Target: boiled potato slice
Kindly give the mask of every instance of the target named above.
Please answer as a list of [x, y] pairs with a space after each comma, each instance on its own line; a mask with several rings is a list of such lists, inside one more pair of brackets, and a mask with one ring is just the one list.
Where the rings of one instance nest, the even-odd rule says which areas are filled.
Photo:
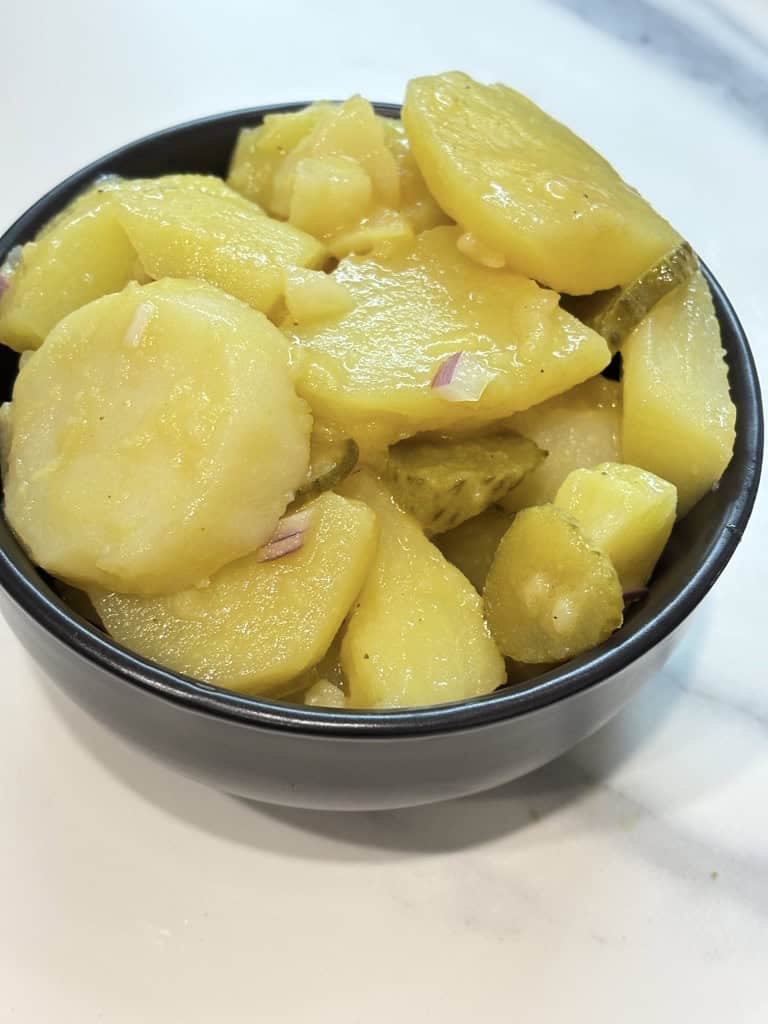
[[272, 192], [274, 176], [287, 154], [324, 118], [330, 116], [336, 107], [330, 103], [317, 103], [293, 112], [266, 115], [262, 124], [241, 130], [232, 157], [227, 182], [234, 190], [274, 213], [272, 206]]
[[441, 533], [480, 513], [490, 505], [502, 498], [542, 461], [544, 455], [532, 441], [510, 432], [463, 439], [442, 439], [414, 438], [401, 442], [389, 450], [386, 475], [394, 496], [399, 505], [422, 523], [428, 535]]
[[299, 229], [272, 219], [240, 196], [232, 198], [207, 192], [179, 189], [156, 195], [151, 192], [121, 190], [115, 194], [119, 221], [137, 252], [144, 268], [154, 278], [170, 277], [202, 279], [243, 300], [256, 309], [268, 312], [284, 291], [284, 269], [296, 267], [318, 267], [325, 261], [326, 251], [320, 242]]
[[472, 586], [425, 537], [419, 523], [398, 507], [385, 487], [373, 477], [360, 470], [347, 479], [342, 489], [346, 495], [365, 501], [377, 514], [381, 533], [374, 565], [351, 615], [342, 644], [341, 663], [349, 682], [349, 704], [354, 707], [403, 707], [433, 704], [465, 699], [491, 692], [505, 680], [504, 664], [483, 620], [481, 601]]
[[501, 541], [488, 574], [484, 594], [486, 612], [492, 633], [502, 652], [516, 661], [531, 664], [558, 662], [587, 651], [603, 641], [623, 623], [623, 596], [620, 581], [607, 555], [593, 547], [570, 517], [552, 505], [543, 505], [520, 512]]
[[483, 592], [487, 575], [499, 544], [511, 523], [511, 516], [495, 505], [486, 509], [483, 513], [467, 520], [457, 527], [440, 535], [435, 539], [435, 543], [447, 559], [459, 569], [469, 580], [479, 593]]
[[736, 410], [730, 396], [727, 367], [709, 287], [699, 271], [688, 282], [664, 298], [632, 334], [623, 347], [623, 393], [622, 446], [624, 460], [652, 472], [675, 485], [678, 492], [678, 514], [683, 517], [718, 481], [731, 459], [735, 435]]
[[596, 377], [548, 401], [516, 415], [506, 425], [532, 440], [548, 453], [545, 460], [502, 500], [503, 507], [509, 512], [553, 501], [558, 489], [572, 470], [620, 459], [620, 438], [621, 420], [619, 383], [600, 377]]
[[369, 175], [359, 163], [350, 157], [342, 156], [307, 157], [298, 162], [295, 170], [289, 208], [289, 222], [319, 238], [330, 238], [367, 216], [371, 212], [373, 197], [373, 184]]
[[555, 121], [523, 95], [503, 85], [481, 85], [459, 71], [413, 80], [409, 83], [402, 118], [412, 150], [430, 190], [441, 207], [463, 227], [506, 258], [510, 267], [560, 292], [583, 294], [627, 283], [675, 245], [679, 237], [634, 189], [626, 184], [606, 160], [559, 122]]
[[630, 592], [645, 586], [668, 539], [675, 521], [677, 498], [676, 487], [653, 474], [630, 465], [615, 463], [603, 463], [592, 468], [572, 471], [558, 490], [554, 505], [571, 515], [591, 542], [607, 554], [618, 574], [625, 592]]
[[38, 239], [23, 246], [18, 264], [7, 272], [8, 288], [0, 294], [0, 341], [18, 351], [37, 349], [52, 329], [64, 316], [83, 305], [108, 293], [118, 291], [141, 273], [135, 250], [117, 220], [111, 199], [97, 188], [77, 198]]
[[215, 685], [246, 693], [277, 694], [291, 689], [295, 677], [322, 659], [363, 583], [376, 549], [376, 517], [366, 505], [327, 493], [307, 507], [302, 547], [268, 562], [260, 560], [264, 554], [257, 552], [230, 564], [214, 575], [207, 586], [164, 596], [130, 596], [91, 589], [91, 598], [109, 633], [128, 648], [171, 669]]
[[[464, 425], [480, 426], [556, 395], [600, 371], [611, 358], [605, 340], [559, 308], [557, 296], [518, 274], [483, 268], [461, 254], [456, 246], [459, 228], [439, 227], [419, 234], [413, 242], [397, 249], [388, 256], [350, 257], [341, 262], [332, 276], [352, 294], [355, 306], [343, 316], [304, 326], [287, 320], [282, 325], [294, 344], [293, 354], [300, 390], [320, 416], [337, 423], [363, 444], [390, 443], [418, 432]], [[459, 351], [458, 369], [467, 368], [466, 395], [430, 386], [447, 361], [456, 359]]]
[[218, 177], [192, 174], [174, 174], [151, 179], [104, 178], [72, 202], [41, 231], [34, 242], [23, 247], [19, 264], [8, 271], [9, 286], [5, 295], [0, 294], [0, 341], [20, 351], [37, 348], [60, 319], [81, 306], [106, 294], [120, 290], [129, 280], [145, 281], [147, 277], [128, 238], [115, 217], [115, 195], [122, 192], [149, 192], [160, 200], [171, 191], [185, 190], [224, 196], [242, 202], [241, 198]]
[[79, 585], [96, 585], [133, 593], [171, 592], [200, 581], [267, 540], [308, 469], [310, 419], [306, 406], [295, 394], [289, 373], [285, 338], [265, 317], [207, 284], [166, 280], [141, 287], [132, 283], [123, 292], [97, 300], [65, 318], [21, 370], [14, 389], [12, 446], [4, 496], [8, 520], [38, 565]]

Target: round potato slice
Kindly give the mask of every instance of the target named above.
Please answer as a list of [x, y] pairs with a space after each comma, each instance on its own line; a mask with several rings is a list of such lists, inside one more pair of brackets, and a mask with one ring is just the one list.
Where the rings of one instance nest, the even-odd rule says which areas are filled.
[[491, 631], [502, 652], [517, 661], [529, 664], [558, 662], [586, 651], [603, 641], [623, 623], [623, 595], [618, 576], [608, 557], [591, 546], [572, 519], [550, 504], [523, 510], [518, 514], [499, 545], [487, 579], [484, 593], [486, 612]]
[[496, 250], [512, 268], [560, 292], [584, 294], [630, 282], [680, 241], [671, 226], [589, 145], [518, 92], [500, 84], [482, 85], [459, 71], [413, 80], [409, 83], [402, 118], [418, 166], [439, 205], [490, 250]]
[[270, 536], [287, 504], [306, 477], [311, 416], [292, 388], [284, 337], [264, 316], [207, 284], [169, 279], [101, 298], [66, 317], [21, 369], [14, 390], [12, 434], [5, 490], [7, 519], [38, 565], [70, 581], [133, 593], [170, 593], [207, 578], [223, 565], [259, 547]]

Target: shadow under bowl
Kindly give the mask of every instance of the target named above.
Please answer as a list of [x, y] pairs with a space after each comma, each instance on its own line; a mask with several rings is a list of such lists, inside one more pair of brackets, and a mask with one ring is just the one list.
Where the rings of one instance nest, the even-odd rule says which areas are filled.
[[[177, 770], [226, 791], [262, 801], [321, 809], [374, 809], [407, 806], [469, 794], [514, 779], [557, 757], [610, 719], [661, 665], [679, 640], [683, 623], [718, 579], [738, 544], [750, 515], [759, 482], [763, 437], [762, 409], [756, 371], [745, 334], [730, 303], [714, 277], [704, 268], [714, 299], [728, 361], [732, 395], [737, 408], [737, 433], [733, 458], [719, 486], [676, 526], [644, 602], [629, 610], [625, 625], [600, 647], [534, 679], [470, 701], [398, 711], [358, 712], [306, 707], [232, 694], [163, 669], [121, 647], [67, 606], [20, 547], [4, 519], [0, 517], [0, 595], [10, 627], [48, 675], [68, 695], [114, 731]], [[131, 143], [74, 174], [35, 204], [0, 239], [0, 264], [10, 249], [31, 239], [45, 223], [97, 177], [111, 173], [134, 178], [186, 171], [224, 175], [239, 129], [260, 123], [265, 114], [299, 109], [303, 103], [236, 111], [174, 127]], [[0, 345], [0, 399], [10, 397], [18, 359]], [[380, 114], [397, 117], [400, 108], [378, 103]]]

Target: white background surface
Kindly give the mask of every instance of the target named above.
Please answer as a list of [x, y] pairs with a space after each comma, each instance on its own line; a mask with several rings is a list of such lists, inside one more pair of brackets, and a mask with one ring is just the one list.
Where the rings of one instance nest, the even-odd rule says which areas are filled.
[[[768, 688], [765, 669], [765, 500], [744, 543], [671, 664], [616, 721], [569, 756], [519, 783], [476, 798], [412, 811], [346, 817], [256, 807], [187, 782], [120, 744], [52, 690], [0, 620], [0, 1022], [55, 1024], [283, 1021], [378, 1022], [400, 1020], [561, 1022], [764, 1022], [768, 1017], [764, 977], [768, 938]], [[669, 46], [671, 24], [644, 4], [632, 5], [651, 27], [637, 31], [608, 4], [584, 3], [588, 19], [550, 3], [367, 3], [151, 2], [0, 0], [0, 224], [6, 225], [60, 178], [118, 144], [180, 120], [251, 104], [362, 92], [374, 99], [399, 100], [408, 76], [455, 67], [517, 86], [587, 136], [688, 236], [726, 286], [766, 366], [766, 207], [768, 106], [759, 98], [768, 63], [760, 32], [768, 15], [762, 2], [663, 4], [675, 18], [692, 17], [697, 45], [687, 52]]]

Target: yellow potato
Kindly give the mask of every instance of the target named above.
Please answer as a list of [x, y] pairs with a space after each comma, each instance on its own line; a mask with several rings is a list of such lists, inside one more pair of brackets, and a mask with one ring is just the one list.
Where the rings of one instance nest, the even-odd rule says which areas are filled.
[[490, 637], [477, 592], [425, 537], [418, 523], [398, 507], [382, 483], [361, 470], [352, 475], [342, 487], [345, 494], [366, 502], [376, 513], [381, 531], [377, 555], [369, 576], [350, 617], [341, 650], [341, 663], [349, 682], [349, 702], [352, 707], [403, 707], [441, 703], [475, 697], [495, 690], [505, 679], [504, 662]]
[[21, 369], [14, 388], [12, 445], [5, 485], [5, 511], [10, 524], [40, 566], [74, 583], [131, 592], [171, 592], [200, 581], [267, 540], [298, 486], [306, 479], [311, 421], [305, 404], [296, 396], [289, 373], [285, 338], [264, 316], [207, 284], [166, 280], [141, 287], [131, 283], [123, 292], [100, 299], [67, 316]]
[[239, 196], [232, 198], [200, 191], [177, 190], [157, 195], [150, 192], [122, 191], [116, 194], [119, 221], [137, 252], [144, 268], [154, 278], [170, 277], [203, 279], [263, 312], [269, 311], [284, 292], [284, 269], [296, 267], [320, 267], [326, 258], [326, 251], [322, 244], [303, 231], [265, 216], [261, 210]]
[[560, 292], [587, 294], [631, 281], [677, 243], [679, 237], [636, 191], [626, 184], [608, 162], [562, 124], [554, 120], [523, 95], [503, 85], [482, 85], [459, 71], [416, 79], [409, 83], [402, 115], [410, 146], [430, 190], [442, 208], [484, 244], [504, 256], [510, 267]]
[[731, 459], [735, 435], [736, 410], [729, 391], [727, 366], [709, 288], [699, 271], [688, 282], [661, 300], [623, 345], [623, 397], [622, 442], [624, 460], [654, 473], [675, 485], [678, 492], [678, 515], [683, 516], [717, 483]]
[[[350, 257], [342, 261], [332, 276], [351, 293], [355, 305], [347, 314], [304, 327], [285, 320], [283, 327], [294, 345], [292, 353], [299, 389], [319, 416], [340, 425], [364, 447], [390, 443], [420, 431], [466, 426], [481, 426], [560, 393], [600, 371], [611, 359], [605, 340], [559, 308], [557, 295], [512, 272], [489, 270], [464, 257], [456, 248], [457, 227], [440, 227], [419, 234], [413, 243], [397, 249], [387, 257]], [[437, 373], [459, 350], [458, 375], [466, 371], [461, 393], [430, 387]]]
[[376, 549], [376, 520], [368, 506], [328, 493], [317, 499], [296, 515], [304, 517], [303, 546], [271, 561], [262, 561], [263, 551], [231, 563], [214, 575], [207, 586], [158, 597], [129, 596], [90, 589], [92, 601], [110, 634], [127, 647], [170, 668], [212, 684], [243, 692], [273, 695], [291, 691], [296, 677], [323, 658], [362, 585]]
[[620, 461], [621, 389], [618, 383], [599, 376], [513, 417], [508, 421], [507, 426], [532, 440], [548, 453], [546, 459], [500, 502], [508, 512], [553, 501], [558, 489], [572, 470], [609, 461]]
[[288, 316], [297, 325], [347, 313], [355, 303], [350, 292], [330, 275], [317, 271], [302, 269], [295, 269], [285, 273], [284, 298]]
[[579, 525], [583, 533], [610, 558], [626, 593], [644, 587], [650, 577], [674, 525], [677, 500], [676, 487], [653, 474], [630, 465], [615, 463], [603, 463], [592, 468], [572, 471], [558, 490], [554, 504], [570, 515]]

